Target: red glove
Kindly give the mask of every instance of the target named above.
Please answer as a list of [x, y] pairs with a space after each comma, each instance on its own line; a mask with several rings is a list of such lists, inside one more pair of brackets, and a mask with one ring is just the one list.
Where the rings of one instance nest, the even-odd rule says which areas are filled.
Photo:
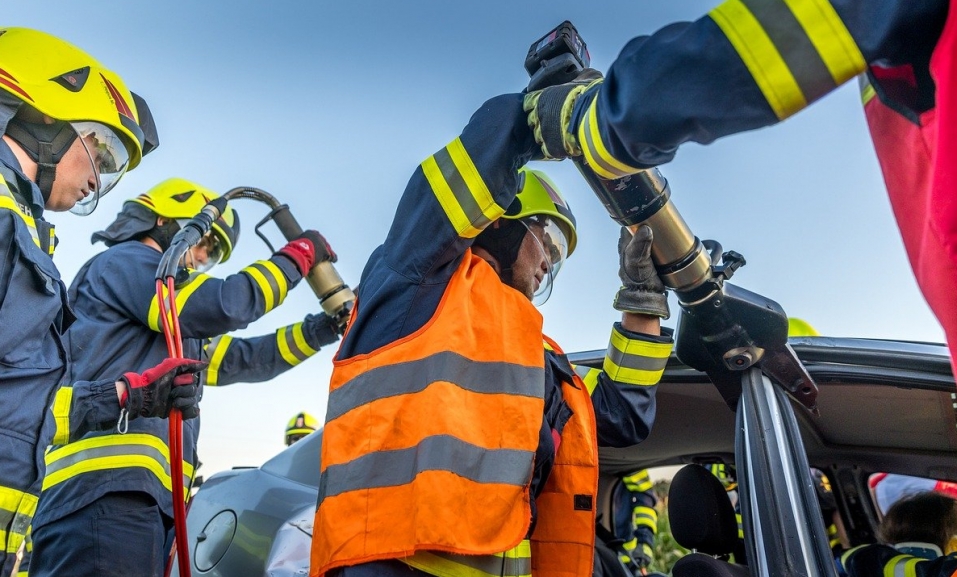
[[141, 374], [131, 372], [124, 374], [120, 380], [126, 383], [127, 389], [119, 403], [132, 416], [168, 418], [171, 408], [178, 408], [182, 413], [185, 420], [199, 415], [198, 400], [198, 387], [196, 383], [197, 373], [205, 369], [209, 363], [188, 359], [173, 359], [169, 358]]
[[337, 256], [327, 241], [317, 230], [307, 230], [276, 252], [292, 260], [302, 276], [306, 276], [315, 264], [327, 261], [336, 262]]

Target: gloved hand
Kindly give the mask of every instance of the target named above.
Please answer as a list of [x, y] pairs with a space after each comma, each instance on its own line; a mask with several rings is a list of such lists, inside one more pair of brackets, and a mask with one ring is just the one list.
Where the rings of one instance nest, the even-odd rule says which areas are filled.
[[627, 229], [622, 228], [618, 246], [620, 261], [619, 275], [622, 285], [615, 298], [613, 307], [619, 311], [656, 316], [667, 319], [670, 315], [665, 288], [657, 273], [651, 258], [651, 248], [653, 240], [653, 232], [649, 226], [641, 225], [633, 236]]
[[571, 156], [580, 156], [582, 151], [575, 135], [570, 129], [571, 117], [576, 101], [587, 89], [603, 80], [601, 73], [595, 69], [586, 68], [571, 82], [530, 92], [524, 97], [523, 108], [528, 114], [527, 121], [534, 134], [535, 140], [539, 144], [546, 159], [561, 159]]
[[171, 409], [175, 408], [181, 410], [184, 420], [198, 416], [198, 387], [195, 383], [196, 374], [206, 368], [209, 363], [188, 359], [173, 359], [169, 358], [140, 374], [130, 372], [123, 375], [120, 380], [126, 384], [126, 390], [120, 402], [121, 407], [126, 409], [131, 416], [168, 418]]
[[327, 261], [336, 262], [337, 256], [327, 241], [317, 230], [307, 230], [276, 252], [292, 260], [302, 276], [306, 276], [315, 264]]
[[631, 553], [631, 556], [636, 565], [641, 569], [647, 568], [653, 561], [654, 552], [651, 546], [647, 543], [641, 543], [640, 547], [636, 547]]
[[338, 325], [334, 319], [324, 313], [314, 315], [307, 315], [304, 321], [303, 328], [311, 337], [310, 342], [316, 342], [320, 347], [333, 344], [339, 340], [339, 329]]

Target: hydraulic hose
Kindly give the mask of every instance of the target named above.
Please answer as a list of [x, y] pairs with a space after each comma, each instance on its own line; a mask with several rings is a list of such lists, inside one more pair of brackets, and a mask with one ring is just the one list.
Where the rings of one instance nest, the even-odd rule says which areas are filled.
[[[256, 226], [256, 232], [275, 253], [273, 247], [259, 229], [267, 221], [274, 220], [282, 235], [290, 241], [300, 236], [303, 230], [287, 206], [265, 191], [252, 187], [237, 187], [209, 203], [177, 232], [161, 259], [156, 276], [156, 290], [162, 327], [170, 358], [183, 358], [183, 345], [176, 303], [175, 283], [183, 256], [209, 232], [229, 201], [242, 198], [258, 201], [270, 207], [270, 213]], [[169, 417], [169, 441], [174, 512], [174, 544], [166, 570], [168, 576], [172, 569], [172, 556], [176, 555], [180, 577], [191, 577], [186, 519], [186, 497], [182, 481], [183, 475], [182, 414], [174, 408]], [[320, 301], [324, 311], [338, 323], [341, 333], [347, 322], [356, 296], [339, 275], [329, 260], [316, 264], [305, 278]]]

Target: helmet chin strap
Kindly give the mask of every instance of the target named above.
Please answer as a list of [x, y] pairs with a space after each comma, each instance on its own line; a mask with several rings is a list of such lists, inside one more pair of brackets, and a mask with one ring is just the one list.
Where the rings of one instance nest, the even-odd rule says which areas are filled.
[[61, 160], [77, 137], [75, 130], [68, 122], [59, 121], [49, 124], [27, 122], [15, 116], [8, 124], [6, 134], [19, 144], [32, 160], [37, 163], [37, 172], [35, 181], [41, 192], [45, 202], [49, 201], [54, 181], [56, 177], [56, 166]]

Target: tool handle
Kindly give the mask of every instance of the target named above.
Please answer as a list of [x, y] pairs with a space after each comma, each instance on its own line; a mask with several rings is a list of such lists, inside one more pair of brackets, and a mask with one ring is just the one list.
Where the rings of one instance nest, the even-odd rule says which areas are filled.
[[[356, 297], [352, 290], [348, 287], [330, 261], [324, 261], [316, 263], [305, 277], [309, 285], [318, 298], [325, 313], [339, 322], [343, 328]], [[302, 234], [303, 230], [287, 205], [282, 205], [274, 209], [272, 217], [280, 231], [287, 240], [291, 241], [297, 238]]]

